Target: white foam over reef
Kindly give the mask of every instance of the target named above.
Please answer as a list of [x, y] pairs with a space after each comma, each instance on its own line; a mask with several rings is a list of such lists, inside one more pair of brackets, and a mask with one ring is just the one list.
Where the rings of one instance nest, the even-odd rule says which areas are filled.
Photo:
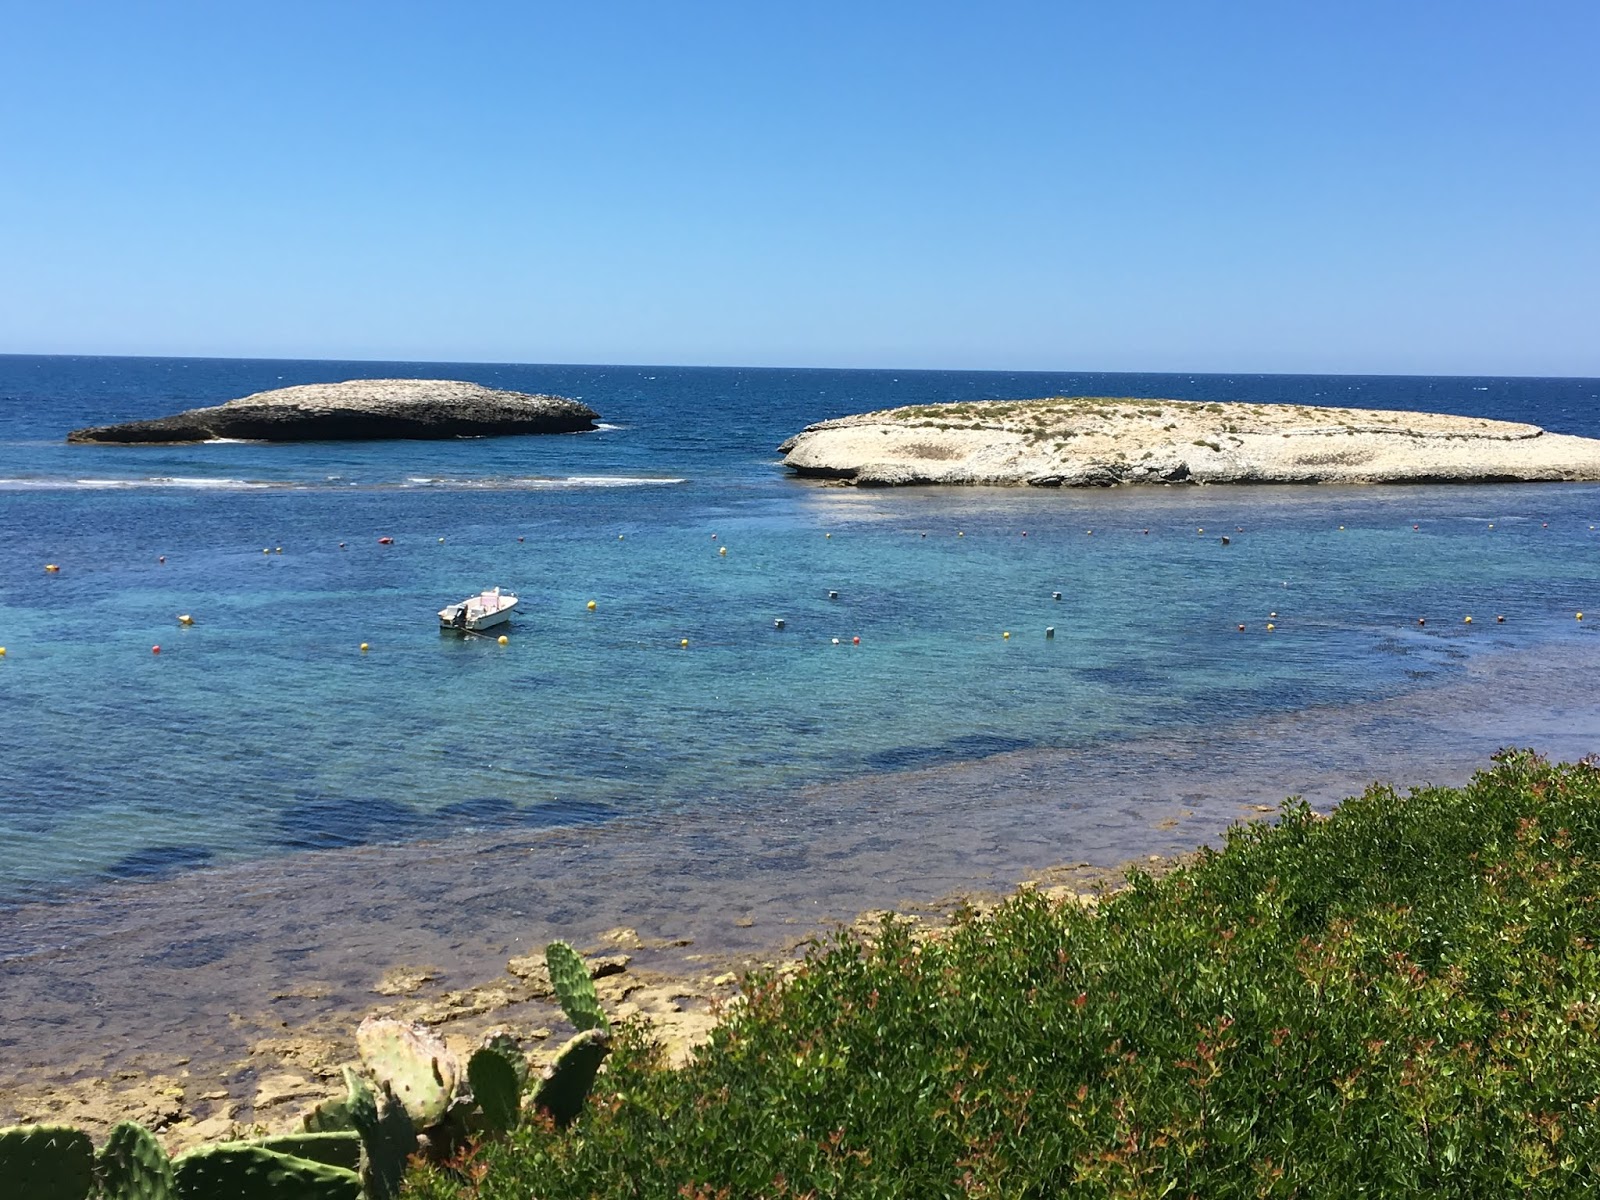
[[524, 490], [669, 486], [687, 483], [685, 478], [670, 477], [599, 476], [568, 476], [564, 477], [494, 477], [472, 478], [444, 477], [407, 477], [407, 486], [427, 487]]
[[215, 489], [220, 490], [251, 490], [290, 486], [286, 484], [228, 478], [186, 477], [155, 477], [120, 479], [39, 477], [35, 478], [0, 478], [0, 490], [101, 490], [153, 488]]

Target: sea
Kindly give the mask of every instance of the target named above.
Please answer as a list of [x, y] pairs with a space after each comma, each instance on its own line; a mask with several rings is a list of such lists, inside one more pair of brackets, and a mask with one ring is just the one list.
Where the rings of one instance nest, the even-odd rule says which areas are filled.
[[[404, 953], [467, 971], [518, 941], [616, 922], [721, 929], [729, 914], [771, 909], [831, 918], [979, 884], [1007, 885], [1053, 863], [1120, 861], [1216, 841], [1229, 825], [1294, 793], [1326, 805], [1370, 782], [1460, 781], [1501, 745], [1532, 742], [1562, 757], [1600, 750], [1591, 668], [1600, 663], [1600, 484], [860, 490], [790, 476], [776, 447], [813, 421], [895, 405], [1066, 394], [1349, 406], [1481, 415], [1600, 437], [1600, 379], [1044, 373], [0, 356], [0, 1001], [10, 1014], [54, 1004], [50, 1027], [66, 1038], [98, 979], [97, 1009], [178, 1030], [198, 1003], [160, 969], [215, 967], [210, 984], [254, 955], [261, 975], [346, 969], [348, 987]], [[142, 446], [67, 445], [69, 429], [174, 412], [291, 384], [391, 377], [443, 378], [579, 398], [602, 415], [586, 434], [438, 441]], [[440, 633], [439, 607], [496, 585], [520, 597], [505, 642]], [[250, 894], [289, 906], [269, 919]], [[13, 1052], [41, 1033], [12, 1026]]]

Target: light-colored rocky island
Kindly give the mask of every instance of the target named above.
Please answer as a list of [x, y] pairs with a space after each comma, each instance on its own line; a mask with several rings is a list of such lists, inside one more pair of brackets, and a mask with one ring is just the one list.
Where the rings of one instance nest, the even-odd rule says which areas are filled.
[[252, 394], [220, 405], [194, 409], [171, 416], [75, 430], [68, 434], [68, 442], [121, 443], [170, 443], [203, 441], [221, 438], [273, 441], [422, 439], [578, 432], [596, 429], [597, 412], [572, 399], [491, 389], [474, 383], [444, 380], [378, 379], [295, 386]]
[[779, 447], [785, 465], [798, 474], [867, 486], [962, 485], [1073, 487], [1144, 483], [1417, 483], [1600, 480], [1600, 439], [1548, 433], [1535, 425], [1413, 412], [1274, 404], [1192, 402], [1119, 398], [1057, 398], [1016, 401], [991, 401], [913, 406], [844, 417], [811, 426]]

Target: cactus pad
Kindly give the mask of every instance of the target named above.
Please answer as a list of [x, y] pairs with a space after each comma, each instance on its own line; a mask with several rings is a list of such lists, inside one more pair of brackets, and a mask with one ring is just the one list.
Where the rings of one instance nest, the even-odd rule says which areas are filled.
[[180, 1200], [304, 1200], [362, 1200], [361, 1179], [355, 1172], [279, 1153], [243, 1142], [201, 1148], [179, 1156], [173, 1164]]
[[468, 1077], [474, 1097], [489, 1128], [501, 1134], [515, 1127], [519, 1116], [521, 1083], [514, 1062], [500, 1048], [486, 1047], [476, 1051], [468, 1062]]
[[150, 1132], [136, 1123], [124, 1122], [114, 1127], [97, 1158], [103, 1196], [108, 1200], [177, 1200], [176, 1184], [172, 1165], [165, 1151]]
[[560, 1003], [569, 1020], [578, 1031], [597, 1029], [609, 1032], [609, 1023], [599, 1003], [588, 969], [584, 961], [571, 946], [564, 942], [556, 941], [546, 947], [546, 961], [552, 984], [555, 989]]
[[582, 1110], [599, 1068], [610, 1049], [610, 1033], [601, 1029], [591, 1029], [580, 1033], [566, 1043], [534, 1092], [533, 1103], [550, 1114], [559, 1127], [567, 1127]]
[[346, 1096], [323, 1101], [305, 1113], [302, 1119], [302, 1128], [309, 1133], [321, 1133], [356, 1130], [348, 1110], [349, 1101]]
[[402, 1105], [416, 1128], [423, 1129], [438, 1123], [443, 1119], [457, 1088], [461, 1073], [455, 1056], [436, 1035], [424, 1027], [387, 1018], [369, 1017], [362, 1021], [356, 1032], [356, 1042], [363, 1063], [381, 1086], [386, 1087]]
[[363, 1149], [360, 1176], [368, 1200], [389, 1200], [398, 1195], [407, 1159], [416, 1147], [415, 1132], [403, 1108], [386, 1094], [380, 1100], [360, 1076], [347, 1066], [344, 1073], [349, 1091], [347, 1111], [361, 1139]]
[[26, 1197], [30, 1200], [85, 1200], [94, 1185], [94, 1153], [91, 1139], [80, 1130], [64, 1126], [33, 1125], [0, 1129], [0, 1180], [6, 1196]]
[[331, 1166], [341, 1167], [353, 1171], [359, 1168], [361, 1149], [361, 1137], [353, 1130], [278, 1135], [255, 1139], [253, 1143], [263, 1148]]

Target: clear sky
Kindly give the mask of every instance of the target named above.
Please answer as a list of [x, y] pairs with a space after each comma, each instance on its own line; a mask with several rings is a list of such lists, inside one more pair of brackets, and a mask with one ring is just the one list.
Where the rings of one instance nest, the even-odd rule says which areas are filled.
[[510, 361], [1120, 370], [1478, 373], [1600, 376], [1600, 4], [1593, 0], [1109, 0], [1043, 2], [522, 2], [0, 0], [0, 352], [238, 355]]

